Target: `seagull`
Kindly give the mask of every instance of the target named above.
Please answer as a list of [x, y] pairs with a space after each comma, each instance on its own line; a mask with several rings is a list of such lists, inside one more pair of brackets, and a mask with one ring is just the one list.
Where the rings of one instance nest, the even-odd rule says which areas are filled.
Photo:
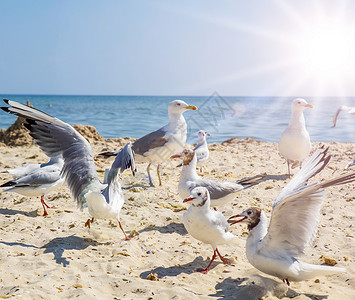
[[335, 127], [336, 125], [337, 119], [341, 111], [343, 111], [347, 112], [351, 114], [355, 114], [355, 107], [341, 106], [340, 106], [336, 112], [336, 113], [333, 118], [332, 126], [330, 127]]
[[278, 146], [279, 151], [281, 155], [286, 159], [288, 166], [288, 173], [290, 177], [290, 163], [293, 169], [299, 165], [302, 166], [303, 160], [308, 157], [311, 149], [311, 144], [309, 134], [306, 128], [305, 123], [303, 112], [304, 108], [313, 108], [313, 105], [309, 104], [303, 99], [299, 98], [292, 101], [292, 111], [291, 118], [289, 124], [287, 128], [283, 133], [280, 139]]
[[191, 195], [182, 202], [189, 202], [192, 204], [189, 208], [183, 215], [183, 224], [190, 235], [196, 239], [212, 246], [214, 253], [210, 262], [206, 269], [200, 270], [199, 271], [207, 275], [209, 269], [217, 254], [224, 263], [227, 264], [229, 260], [221, 255], [217, 247], [219, 245], [226, 244], [237, 238], [233, 234], [229, 232], [229, 225], [222, 213], [210, 209], [210, 196], [208, 190], [204, 187], [196, 187], [191, 191]]
[[50, 158], [50, 159], [47, 163], [41, 164], [26, 164], [22, 166], [12, 169], [6, 170], [7, 173], [11, 174], [14, 178], [18, 178], [23, 177], [27, 175], [33, 171], [48, 166], [59, 163], [63, 164], [63, 160], [62, 157], [58, 156], [60, 157], [56, 157]]
[[[207, 160], [209, 156], [209, 151], [206, 139], [206, 136], [210, 136], [210, 135], [207, 131], [203, 130], [200, 130], [198, 133], [198, 143], [194, 149], [193, 150], [195, 151], [197, 158], [197, 164], [203, 165]], [[200, 168], [200, 172], [202, 172], [202, 165]]]
[[[341, 111], [345, 111], [351, 114], [355, 114], [355, 107], [341, 106], [340, 106], [337, 111], [333, 118], [333, 122], [331, 127], [334, 128], [336, 125], [337, 120], [338, 116], [339, 115]], [[355, 165], [355, 156], [345, 167], [344, 169], [347, 169]]]
[[[351, 182], [355, 180], [355, 173], [328, 180], [313, 184], [307, 185], [308, 180], [323, 169], [330, 160], [330, 156], [327, 156], [327, 149], [322, 148], [317, 150], [279, 194], [274, 203], [270, 222], [268, 226], [266, 214], [260, 208], [254, 207], [248, 208], [238, 215], [230, 217], [228, 221], [231, 225], [240, 222], [244, 222], [248, 224], [249, 233], [246, 244], [246, 254], [249, 261], [255, 268], [267, 274], [278, 277], [289, 285], [289, 281], [297, 281], [306, 280], [319, 275], [324, 275], [346, 271], [342, 268], [314, 265], [300, 261], [297, 257], [304, 253], [305, 248], [311, 244], [316, 234], [321, 207], [324, 200], [325, 193], [324, 189], [334, 185], [339, 185]], [[243, 218], [236, 221], [236, 217]]]
[[182, 199], [183, 199], [189, 196], [191, 191], [196, 187], [205, 187], [209, 192], [211, 199], [211, 203], [213, 207], [222, 206], [234, 199], [238, 192], [261, 182], [265, 176], [260, 175], [250, 178], [243, 179], [236, 182], [221, 182], [200, 178], [196, 172], [196, 166], [197, 160], [195, 151], [186, 149], [179, 154], [173, 155], [172, 158], [180, 158], [183, 160], [182, 165], [182, 169], [178, 186], [178, 193]]
[[99, 179], [96, 170], [92, 150], [90, 145], [84, 137], [80, 134], [70, 125], [62, 121], [36, 109], [28, 107], [17, 102], [3, 99], [10, 107], [0, 107], [5, 111], [22, 117], [26, 119], [25, 127], [29, 130], [31, 135], [43, 151], [50, 157], [62, 155], [64, 161], [64, 165], [61, 173], [65, 180], [78, 206], [81, 210], [87, 206], [92, 219], [88, 219], [84, 226], [89, 226], [96, 219], [116, 218], [127, 241], [129, 239], [124, 231], [119, 218], [119, 214], [124, 202], [124, 196], [118, 178], [119, 171], [121, 172], [130, 167], [134, 176], [135, 170], [135, 164], [131, 147], [131, 143], [126, 144], [118, 153], [111, 167], [107, 180], [107, 184], [102, 184]]
[[[197, 106], [189, 105], [181, 100], [175, 100], [170, 103], [168, 107], [169, 123], [159, 129], [144, 136], [138, 139], [133, 143], [132, 148], [135, 155], [135, 159], [137, 163], [141, 163], [148, 162], [147, 171], [150, 185], [153, 186], [153, 184], [150, 173], [150, 168], [151, 164], [157, 164], [157, 173], [160, 187], [162, 184], [159, 169], [161, 163], [169, 158], [174, 153], [182, 151], [186, 143], [187, 127], [183, 113], [188, 110], [197, 110]], [[108, 157], [117, 155], [117, 151], [111, 152], [103, 152], [98, 154], [102, 156]]]
[[4, 191], [7, 192], [15, 192], [22, 195], [30, 197], [41, 197], [41, 201], [44, 211], [43, 217], [48, 215], [46, 208], [55, 208], [49, 206], [44, 200], [44, 196], [51, 191], [52, 191], [61, 186], [65, 179], [61, 177], [61, 172], [64, 162], [62, 157], [54, 157], [46, 164], [38, 165], [34, 164], [30, 164], [14, 169], [8, 170], [9, 173], [14, 175], [16, 178], [1, 185], [0, 187], [10, 187]]

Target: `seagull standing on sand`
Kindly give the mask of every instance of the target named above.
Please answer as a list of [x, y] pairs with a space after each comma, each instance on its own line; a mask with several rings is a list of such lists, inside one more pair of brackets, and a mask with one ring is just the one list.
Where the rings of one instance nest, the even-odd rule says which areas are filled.
[[43, 217], [48, 215], [46, 208], [55, 208], [49, 206], [44, 200], [44, 196], [51, 191], [52, 191], [63, 184], [64, 180], [61, 175], [61, 171], [64, 163], [63, 158], [59, 156], [60, 157], [53, 157], [48, 163], [40, 165], [41, 164], [28, 164], [14, 169], [8, 170], [9, 173], [14, 175], [15, 179], [9, 181], [1, 185], [0, 187], [11, 187], [4, 192], [15, 192], [22, 195], [30, 197], [41, 197], [41, 201], [44, 211]]
[[191, 203], [191, 205], [187, 211], [183, 215], [183, 222], [186, 229], [190, 235], [196, 239], [212, 246], [214, 253], [212, 258], [207, 268], [199, 271], [207, 274], [209, 269], [217, 254], [224, 263], [228, 264], [228, 260], [222, 256], [217, 248], [218, 245], [222, 245], [230, 242], [237, 238], [233, 234], [229, 232], [229, 225], [222, 213], [210, 209], [210, 198], [208, 190], [203, 187], [197, 187], [192, 190], [190, 196], [183, 201]]
[[344, 111], [349, 113], [350, 114], [355, 114], [355, 107], [341, 106], [340, 106], [337, 111], [333, 118], [332, 126], [330, 127], [335, 127], [336, 125], [337, 119], [341, 111]]
[[0, 107], [5, 111], [16, 115], [26, 119], [25, 127], [29, 130], [31, 135], [43, 151], [50, 157], [62, 155], [64, 161], [64, 165], [61, 173], [64, 178], [80, 209], [82, 209], [87, 206], [90, 214], [93, 218], [88, 220], [85, 224], [88, 228], [95, 218], [101, 219], [112, 218], [116, 218], [126, 239], [129, 239], [123, 229], [119, 218], [119, 214], [124, 202], [124, 196], [118, 180], [118, 171], [123, 172], [126, 168], [131, 168], [134, 175], [135, 170], [135, 165], [130, 142], [119, 151], [111, 167], [106, 184], [102, 184], [99, 179], [96, 170], [91, 147], [87, 140], [70, 125], [60, 120], [35, 109], [13, 101], [3, 100], [11, 107]]
[[292, 108], [292, 112], [291, 117], [289, 124], [287, 128], [283, 133], [280, 139], [278, 146], [279, 151], [281, 155], [286, 159], [288, 167], [288, 173], [290, 177], [290, 163], [292, 168], [298, 167], [298, 165], [302, 166], [303, 159], [306, 159], [310, 152], [311, 148], [311, 144], [310, 137], [305, 125], [305, 121], [304, 117], [303, 112], [305, 108], [313, 108], [313, 105], [309, 104], [303, 99], [299, 98], [293, 100], [291, 108]]
[[206, 137], [211, 135], [206, 131], [204, 130], [200, 130], [198, 133], [198, 143], [194, 149], [193, 150], [195, 151], [197, 159], [197, 164], [201, 166], [200, 168], [200, 172], [202, 172], [202, 165], [205, 164], [209, 156], [209, 151], [207, 142]]
[[229, 202], [234, 199], [238, 192], [261, 182], [265, 176], [257, 176], [240, 180], [237, 182], [221, 182], [200, 178], [196, 172], [196, 167], [197, 159], [194, 151], [186, 149], [179, 154], [171, 156], [174, 158], [180, 158], [183, 160], [181, 173], [178, 186], [178, 190], [179, 196], [183, 199], [187, 197], [195, 187], [205, 187], [209, 192], [211, 200], [211, 205], [214, 207], [221, 206]]
[[[150, 173], [150, 168], [151, 164], [157, 164], [157, 174], [160, 186], [162, 186], [159, 169], [161, 163], [166, 160], [174, 153], [182, 151], [186, 143], [187, 127], [183, 113], [188, 110], [197, 110], [196, 106], [189, 105], [181, 100], [175, 100], [170, 103], [168, 107], [169, 123], [161, 128], [138, 139], [133, 143], [132, 148], [135, 155], [135, 159], [137, 163], [141, 163], [148, 162], [147, 170], [149, 182], [152, 187], [153, 185]], [[117, 150], [113, 152], [105, 152], [98, 154], [107, 157], [117, 155]]]
[[[305, 248], [311, 244], [316, 234], [319, 220], [320, 210], [324, 199], [325, 193], [324, 189], [334, 185], [339, 185], [351, 182], [355, 180], [355, 173], [314, 184], [307, 185], [307, 181], [316, 174], [320, 172], [329, 162], [330, 156], [327, 156], [327, 150], [319, 149], [313, 154], [300, 170], [284, 188], [275, 200], [270, 223], [268, 225], [265, 213], [260, 209], [256, 207], [252, 207], [245, 210], [240, 214], [227, 219], [229, 223], [234, 224], [240, 222], [244, 222], [248, 224], [249, 233], [246, 244], [246, 254], [249, 261], [255, 268], [267, 274], [278, 277], [289, 285], [289, 281], [297, 281], [306, 280], [317, 276], [346, 271], [342, 268], [314, 265], [300, 261], [297, 257], [304, 253]], [[235, 217], [241, 217], [243, 218], [235, 222]]]

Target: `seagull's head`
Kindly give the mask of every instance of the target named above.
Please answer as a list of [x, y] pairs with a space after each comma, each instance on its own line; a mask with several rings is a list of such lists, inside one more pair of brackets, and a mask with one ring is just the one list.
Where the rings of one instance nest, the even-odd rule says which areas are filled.
[[204, 206], [207, 202], [209, 203], [210, 196], [208, 190], [204, 187], [195, 187], [191, 192], [190, 196], [183, 201], [184, 203], [186, 202], [190, 202], [191, 204], [192, 205], [196, 207], [200, 207]]
[[201, 142], [206, 139], [207, 136], [211, 136], [210, 135], [207, 131], [203, 130], [200, 130], [198, 133], [198, 138], [199, 142]]
[[184, 149], [183, 151], [178, 154], [171, 156], [171, 158], [179, 158], [183, 161], [181, 165], [178, 166], [185, 166], [189, 165], [192, 160], [194, 159], [195, 155], [195, 151], [191, 149]]
[[[262, 211], [260, 208], [254, 207], [250, 207], [241, 213], [237, 215], [232, 216], [228, 219], [228, 223], [231, 225], [241, 222], [247, 223], [248, 225], [248, 229], [251, 230], [260, 222], [261, 215]], [[237, 220], [235, 218], [241, 218]]]
[[197, 107], [192, 105], [189, 105], [185, 102], [181, 100], [175, 100], [171, 102], [170, 103], [168, 109], [169, 115], [170, 113], [175, 114], [181, 114], [185, 112], [187, 110], [197, 110]]
[[307, 101], [301, 98], [297, 98], [293, 100], [292, 105], [292, 111], [302, 111], [306, 108], [313, 108], [315, 107], [311, 104], [307, 103]]

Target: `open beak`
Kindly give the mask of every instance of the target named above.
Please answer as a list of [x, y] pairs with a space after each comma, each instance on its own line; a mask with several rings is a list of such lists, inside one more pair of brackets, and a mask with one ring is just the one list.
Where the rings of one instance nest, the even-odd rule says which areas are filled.
[[310, 108], [314, 109], [313, 108], [315, 107], [311, 104], [306, 104], [305, 107]]
[[185, 199], [184, 198], [183, 203], [194, 200], [194, 197], [189, 197]]
[[186, 107], [186, 110], [197, 110], [197, 107], [192, 105], [190, 105]]
[[[246, 219], [247, 219], [247, 216], [241, 215], [236, 215], [231, 217], [226, 221], [231, 225], [241, 222]], [[242, 219], [236, 220], [233, 219], [235, 218], [239, 218], [237, 217], [242, 217]]]

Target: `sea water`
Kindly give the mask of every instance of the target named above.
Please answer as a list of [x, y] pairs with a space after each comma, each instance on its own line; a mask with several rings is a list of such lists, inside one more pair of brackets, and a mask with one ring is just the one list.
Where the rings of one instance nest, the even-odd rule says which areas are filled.
[[[188, 111], [184, 113], [188, 126], [188, 143], [195, 143], [197, 139], [197, 132], [201, 129], [207, 130], [210, 134], [208, 142], [220, 142], [234, 137], [241, 138], [250, 137], [257, 140], [272, 142], [278, 142], [290, 119], [292, 98], [270, 97], [225, 97], [215, 93], [210, 96], [79, 96], [57, 95], [0, 95], [3, 98], [24, 103], [28, 101], [36, 108], [72, 125], [78, 124], [95, 126], [100, 135], [106, 138], [114, 138], [128, 136], [138, 138], [165, 125], [168, 121], [167, 106], [172, 100], [180, 99], [198, 107], [199, 111]], [[303, 97], [310, 103], [314, 105], [315, 109], [306, 109], [304, 113], [307, 127], [312, 141], [327, 142], [355, 142], [355, 116], [343, 111], [339, 116], [336, 128], [331, 128], [332, 118], [340, 105], [355, 106], [355, 98], [315, 98]], [[0, 128], [8, 128], [15, 120], [15, 116], [0, 111]], [[0, 106], [6, 106], [5, 102]]]

